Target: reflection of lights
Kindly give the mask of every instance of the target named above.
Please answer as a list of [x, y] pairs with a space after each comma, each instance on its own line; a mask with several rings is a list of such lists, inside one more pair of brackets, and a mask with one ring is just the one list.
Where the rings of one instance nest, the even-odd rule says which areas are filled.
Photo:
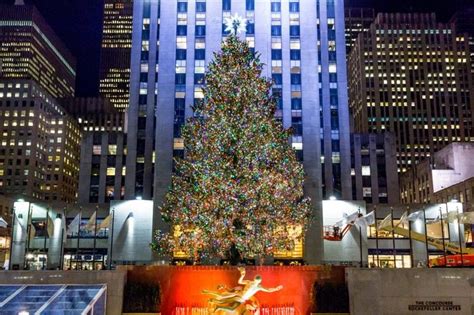
[[29, 315], [29, 312], [25, 311], [21, 311], [17, 314], [20, 315]]
[[338, 199], [334, 196], [330, 196], [329, 199], [329, 200], [334, 201]]
[[34, 258], [34, 255], [32, 254], [27, 254], [26, 257], [29, 261], [30, 260]]
[[140, 196], [136, 196], [136, 200], [142, 200], [142, 197]]
[[21, 202], [25, 202], [25, 200], [23, 199], [19, 199], [16, 201]]

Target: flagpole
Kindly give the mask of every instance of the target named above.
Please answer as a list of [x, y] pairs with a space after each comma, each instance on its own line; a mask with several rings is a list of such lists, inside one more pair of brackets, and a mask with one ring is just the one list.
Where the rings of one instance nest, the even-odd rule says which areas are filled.
[[[49, 222], [48, 223], [49, 215], [49, 207], [48, 205], [46, 213], [45, 226], [46, 232], [44, 236], [43, 252], [45, 253], [46, 257], [47, 257], [46, 253], [47, 241]], [[45, 260], [43, 258], [42, 264], [42, 268], [44, 271], [45, 267], [45, 263], [44, 262]]]
[[[82, 207], [80, 207], [79, 215], [78, 230], [77, 248], [76, 249], [76, 270], [78, 270], [78, 261], [79, 253], [80, 235], [80, 229], [82, 218]], [[82, 260], [81, 262], [81, 267], [82, 265]]]
[[428, 267], [429, 265], [429, 252], [428, 239], [428, 235], [426, 219], [426, 210], [427, 209], [423, 208], [424, 227], [425, 236], [425, 240], [426, 256], [426, 263]]
[[27, 264], [27, 254], [29, 250], [30, 242], [31, 225], [30, 218], [32, 214], [32, 205], [30, 201], [29, 204], [27, 220], [27, 237], [25, 249], [24, 262], [24, 269], [26, 268]]
[[394, 222], [394, 214], [393, 207], [390, 208], [391, 214], [391, 218], [392, 236], [392, 244], [393, 248], [392, 253], [394, 260], [394, 268], [396, 268], [396, 244], [395, 239]]
[[376, 248], [377, 254], [377, 267], [380, 268], [380, 261], [379, 248], [378, 227], [377, 212], [377, 208], [375, 205], [374, 210], [374, 216], [376, 236]]
[[444, 224], [442, 216], [442, 209], [440, 206], [439, 210], [440, 214], [440, 220], [442, 236], [443, 248], [444, 257], [445, 261], [445, 267], [447, 267], [447, 257], [445, 241]]
[[111, 242], [110, 253], [108, 253], [108, 269], [111, 270], [112, 265], [112, 261], [113, 245], [113, 241], [114, 225], [114, 221], [115, 209], [112, 209], [112, 221], [111, 232], [110, 239], [111, 237]]
[[97, 219], [98, 205], [96, 207], [95, 217], [94, 230], [94, 234], [93, 251], [92, 259], [93, 263], [93, 270], [95, 270], [95, 257], [96, 249], [97, 231]]
[[414, 265], [414, 259], [413, 246], [412, 231], [411, 222], [408, 218], [408, 215], [409, 217], [411, 211], [409, 206], [407, 206], [407, 219], [409, 232], [409, 236], [410, 240], [409, 239], [410, 249], [411, 267], [412, 269]]
[[[359, 226], [359, 236], [360, 254], [360, 268], [363, 268], [363, 252], [362, 233], [362, 229], [360, 225]], [[361, 213], [360, 208], [358, 209], [359, 217], [360, 219]]]
[[460, 248], [461, 262], [461, 266], [464, 267], [463, 250], [463, 240], [464, 236], [465, 235], [461, 236], [461, 225], [459, 215], [459, 209], [460, 208], [456, 207], [457, 218], [458, 236], [459, 244]]

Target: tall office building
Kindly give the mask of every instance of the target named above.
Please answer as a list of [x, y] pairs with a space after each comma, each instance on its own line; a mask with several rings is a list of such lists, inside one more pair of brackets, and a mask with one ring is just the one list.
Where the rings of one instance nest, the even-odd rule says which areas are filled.
[[438, 23], [434, 14], [379, 14], [370, 29], [358, 37], [356, 44], [349, 57], [348, 65], [349, 71], [350, 106], [354, 121], [355, 132], [375, 132], [390, 131], [395, 134], [397, 141], [397, 153], [398, 171], [402, 172], [422, 159], [428, 157], [451, 142], [473, 140], [473, 116], [474, 98], [471, 94], [473, 85], [470, 73], [469, 50], [467, 37], [457, 34], [453, 26]]
[[[346, 55], [344, 32], [344, 1], [338, 0], [300, 1], [296, 0], [248, 1], [232, 0], [180, 0], [174, 1], [140, 0], [134, 2], [133, 35], [130, 92], [130, 106], [128, 111], [126, 179], [125, 184], [125, 199], [140, 197], [154, 200], [156, 205], [160, 205], [170, 184], [173, 167], [173, 157], [182, 155], [184, 145], [179, 131], [186, 118], [192, 115], [192, 106], [196, 100], [203, 97], [201, 81], [207, 65], [228, 34], [224, 30], [224, 19], [237, 13], [248, 20], [246, 32], [238, 35], [260, 54], [260, 59], [265, 65], [263, 75], [274, 79], [273, 94], [279, 97], [277, 116], [286, 128], [293, 127], [294, 131], [291, 141], [305, 167], [307, 178], [305, 186], [306, 192], [315, 202], [315, 215], [320, 216], [319, 201], [326, 196], [336, 195], [346, 199], [351, 199], [349, 116], [347, 100]], [[317, 253], [321, 254], [320, 231], [317, 227], [312, 230], [314, 242], [306, 242], [311, 249], [306, 252], [308, 261], [315, 261]]]
[[356, 42], [357, 38], [360, 33], [368, 31], [371, 25], [374, 21], [376, 16], [375, 9], [371, 8], [355, 8], [347, 7], [345, 10], [345, 24], [346, 34], [345, 32], [346, 40], [346, 50], [347, 54], [349, 54]]
[[107, 203], [112, 200], [124, 198], [125, 155], [126, 153], [126, 136], [123, 131], [125, 113], [119, 111], [111, 104], [110, 100], [101, 98], [72, 98], [63, 100], [66, 110], [76, 118], [82, 131], [78, 199], [78, 203]]
[[456, 12], [449, 22], [454, 24], [456, 28], [456, 31], [460, 34], [464, 33], [467, 34], [469, 42], [471, 63], [471, 71], [474, 81], [474, 17], [474, 5], [470, 6]]
[[386, 132], [382, 134], [351, 134], [351, 165], [352, 187], [352, 200], [363, 200], [369, 204], [397, 204], [399, 201], [399, 179], [396, 166], [396, 153], [395, 138], [392, 133]]
[[0, 192], [15, 198], [33, 198], [38, 200], [72, 202], [76, 201], [78, 185], [80, 144], [81, 136], [80, 130], [76, 120], [71, 116], [67, 115], [62, 106], [43, 88], [34, 80], [7, 79], [0, 82]]
[[104, 0], [104, 16], [102, 42], [100, 60], [100, 86], [99, 90], [101, 95], [109, 100], [115, 108], [121, 111], [127, 111], [129, 100], [130, 60], [132, 36], [133, 0]]
[[34, 6], [24, 5], [19, 0], [18, 5], [0, 5], [0, 79], [29, 79], [34, 80], [53, 97], [64, 97], [73, 96], [75, 91], [75, 60]]

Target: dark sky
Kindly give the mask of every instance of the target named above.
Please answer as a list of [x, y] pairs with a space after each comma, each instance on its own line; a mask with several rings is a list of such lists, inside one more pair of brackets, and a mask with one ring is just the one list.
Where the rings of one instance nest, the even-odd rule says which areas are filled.
[[[98, 73], [100, 42], [101, 38], [103, 0], [25, 0], [26, 3], [35, 4], [58, 35], [76, 57], [78, 61], [77, 67], [78, 71], [76, 92], [77, 96], [93, 96], [97, 94], [98, 88]], [[346, 0], [346, 5], [374, 7], [379, 11], [416, 11], [425, 12], [432, 11], [436, 12], [442, 21], [448, 20], [457, 7], [470, 4], [474, 4], [474, 0]], [[15, 0], [0, 0], [0, 3], [13, 3]]]

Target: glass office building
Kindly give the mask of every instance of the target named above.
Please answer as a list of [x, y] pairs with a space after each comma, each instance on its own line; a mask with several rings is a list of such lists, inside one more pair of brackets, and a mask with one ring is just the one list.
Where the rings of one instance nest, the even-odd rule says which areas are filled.
[[[130, 106], [128, 112], [125, 199], [154, 199], [156, 205], [160, 204], [170, 184], [174, 157], [183, 155], [183, 141], [179, 131], [186, 118], [192, 115], [192, 107], [196, 100], [203, 98], [202, 81], [208, 62], [212, 60], [214, 52], [219, 50], [222, 42], [229, 34], [225, 32], [224, 19], [236, 13], [248, 20], [246, 31], [238, 35], [260, 54], [260, 59], [265, 65], [262, 75], [274, 79], [272, 93], [279, 98], [276, 119], [281, 119], [286, 128], [293, 127], [294, 132], [291, 141], [307, 173], [306, 192], [315, 202], [315, 214], [319, 213], [320, 206], [318, 201], [333, 195], [347, 199], [351, 198], [349, 118], [347, 99], [346, 54], [344, 31], [344, 0], [313, 0], [309, 1], [281, 0], [266, 1], [242, 0], [179, 0], [173, 1], [142, 0], [134, 2], [130, 94]], [[316, 227], [312, 232], [319, 239], [319, 231]]]
[[119, 111], [124, 111], [128, 108], [129, 94], [130, 68], [130, 57], [132, 37], [133, 0], [106, 0], [104, 3], [104, 17], [100, 58], [100, 87], [99, 89], [101, 96], [110, 100], [111, 104]]

